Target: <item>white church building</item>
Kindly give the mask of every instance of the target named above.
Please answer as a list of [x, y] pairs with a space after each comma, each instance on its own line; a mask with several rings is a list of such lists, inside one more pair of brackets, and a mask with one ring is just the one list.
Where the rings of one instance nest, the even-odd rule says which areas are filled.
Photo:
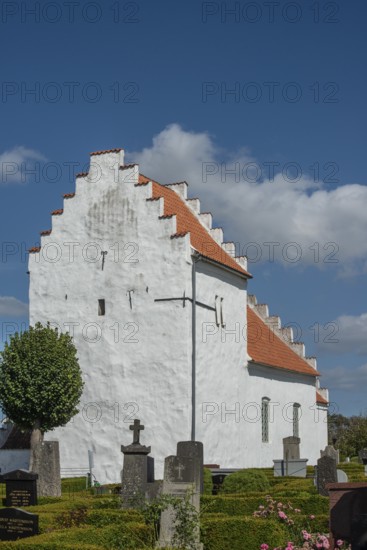
[[327, 442], [327, 390], [321, 389], [315, 359], [306, 357], [303, 344], [293, 342], [291, 328], [282, 328], [279, 317], [270, 316], [267, 305], [258, 304], [247, 288], [251, 278], [244, 257], [235, 257], [235, 244], [224, 241], [222, 229], [213, 227], [211, 213], [201, 213], [199, 199], [187, 197], [187, 182], [162, 185], [141, 174], [138, 165], [125, 165], [123, 149], [92, 153], [89, 172], [76, 175], [76, 192], [64, 195], [64, 208], [52, 212], [52, 229], [41, 233], [40, 247], [31, 248], [29, 259], [30, 285], [30, 323], [50, 323], [73, 336], [85, 384], [79, 412], [69, 424], [46, 434], [46, 439], [60, 441], [61, 465], [63, 475], [88, 468], [88, 450], [94, 453], [94, 476], [102, 483], [119, 481], [123, 458], [120, 447], [131, 443], [132, 435], [129, 427], [138, 417], [145, 426], [140, 442], [152, 447], [157, 479], [162, 478], [164, 458], [175, 453], [177, 441], [198, 440], [204, 443], [204, 462], [227, 468], [265, 467], [273, 466], [273, 459], [283, 458], [283, 438], [294, 435], [301, 438], [301, 457], [315, 464]]

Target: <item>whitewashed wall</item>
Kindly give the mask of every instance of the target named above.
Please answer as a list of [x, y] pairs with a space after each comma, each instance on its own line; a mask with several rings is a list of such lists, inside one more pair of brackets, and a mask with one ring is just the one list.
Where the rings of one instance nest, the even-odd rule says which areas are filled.
[[[136, 168], [120, 171], [115, 183], [115, 172], [108, 169], [108, 165], [116, 162], [116, 155], [102, 155], [91, 159], [101, 164], [102, 176], [93, 184], [86, 178], [77, 178], [76, 197], [64, 201], [64, 215], [53, 217], [52, 235], [42, 238], [42, 252], [30, 255], [30, 322], [55, 322], [63, 329], [73, 332], [85, 383], [80, 413], [65, 427], [51, 432], [46, 438], [60, 440], [61, 467], [85, 467], [88, 448], [95, 452], [95, 475], [100, 482], [118, 482], [123, 461], [120, 445], [132, 443], [132, 433], [128, 428], [134, 418], [140, 418], [147, 428], [141, 435], [142, 444], [152, 445], [152, 454], [156, 459], [156, 474], [162, 477], [164, 456], [175, 453], [177, 441], [190, 439], [191, 415], [191, 308], [174, 301], [158, 302], [153, 300], [189, 295], [191, 291], [191, 272], [188, 237], [176, 239], [169, 238], [176, 231], [175, 219], [158, 220], [162, 211], [162, 201], [146, 201], [151, 195], [151, 185], [135, 187], [138, 175]], [[100, 247], [98, 262], [87, 261], [95, 252], [92, 247], [82, 250], [90, 242], [98, 243]], [[105, 298], [106, 316], [98, 317], [98, 301]], [[47, 261], [46, 254], [62, 249], [56, 262]], [[100, 250], [108, 250], [105, 266], [102, 272]], [[70, 242], [76, 242], [74, 258], [70, 261]], [[115, 257], [116, 243], [120, 244], [120, 258]], [[65, 323], [80, 323], [70, 329]], [[127, 293], [131, 289], [132, 310]], [[47, 243], [57, 243], [58, 247], [47, 247]]]

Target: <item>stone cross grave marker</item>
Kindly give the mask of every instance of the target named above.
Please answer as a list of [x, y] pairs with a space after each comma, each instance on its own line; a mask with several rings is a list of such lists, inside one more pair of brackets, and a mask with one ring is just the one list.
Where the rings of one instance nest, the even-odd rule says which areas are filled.
[[[203, 480], [203, 445], [199, 442], [190, 441], [186, 442], [179, 442], [177, 446], [177, 456], [168, 456], [165, 460], [163, 490], [163, 494], [167, 494], [182, 500], [188, 498], [190, 503], [195, 509], [197, 513], [200, 511], [200, 493], [202, 492]], [[160, 537], [157, 546], [162, 548], [166, 547], [170, 547], [174, 545], [174, 540], [176, 521], [176, 513], [172, 505], [162, 512], [160, 526]], [[194, 535], [196, 539], [195, 548], [201, 550], [203, 546], [199, 541], [200, 537], [199, 528]]]
[[136, 419], [133, 424], [128, 427], [133, 431], [133, 442], [127, 446], [121, 446], [121, 450], [124, 455], [124, 461], [122, 473], [122, 485], [121, 489], [122, 503], [123, 507], [135, 506], [137, 500], [147, 497], [148, 485], [154, 482], [154, 458], [147, 456], [151, 451], [151, 447], [144, 446], [140, 444], [140, 431], [144, 430], [144, 426], [140, 424], [140, 420]]
[[133, 444], [135, 445], [139, 445], [140, 443], [140, 431], [144, 430], [145, 428], [145, 426], [140, 424], [140, 420], [139, 419], [135, 419], [133, 425], [131, 425], [130, 424], [129, 429], [133, 431]]
[[0, 540], [4, 541], [7, 540], [15, 540], [19, 538], [23, 538], [33, 536], [39, 534], [38, 520], [39, 516], [16, 508], [4, 508], [0, 510]]
[[0, 476], [0, 481], [5, 482], [6, 488], [6, 497], [3, 501], [5, 506], [9, 507], [13, 506], [18, 507], [22, 507], [34, 505], [37, 505], [37, 484], [38, 474], [33, 473], [25, 470], [16, 470]]
[[335, 483], [339, 480], [337, 478], [337, 474], [336, 459], [326, 455], [317, 460], [317, 489], [319, 494], [325, 496], [329, 495], [326, 484], [331, 483]]
[[335, 459], [336, 460], [336, 464], [339, 464], [340, 460], [339, 459], [339, 450], [336, 450], [333, 445], [327, 445], [323, 451], [321, 449], [320, 453], [321, 457], [326, 456], [328, 456]]

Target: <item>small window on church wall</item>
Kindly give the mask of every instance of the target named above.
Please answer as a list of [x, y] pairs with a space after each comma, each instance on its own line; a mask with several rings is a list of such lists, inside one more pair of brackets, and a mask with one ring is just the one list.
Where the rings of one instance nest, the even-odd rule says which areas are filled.
[[267, 398], [263, 398], [262, 401], [261, 417], [262, 425], [262, 442], [269, 442], [269, 399]]
[[299, 429], [300, 409], [300, 405], [296, 403], [294, 403], [293, 408], [293, 436], [295, 437], [299, 437]]
[[98, 302], [98, 315], [100, 316], [104, 316], [105, 314], [105, 299], [99, 299]]

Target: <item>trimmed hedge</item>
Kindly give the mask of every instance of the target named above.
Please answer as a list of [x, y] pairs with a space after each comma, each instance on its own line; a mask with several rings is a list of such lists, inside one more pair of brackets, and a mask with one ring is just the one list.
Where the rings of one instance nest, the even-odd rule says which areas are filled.
[[[208, 511], [208, 513], [223, 513], [232, 516], [236, 516], [240, 515], [251, 516], [257, 510], [260, 505], [266, 505], [266, 501], [264, 495], [253, 497], [246, 497], [238, 498], [230, 496], [224, 496], [220, 495], [211, 497], [206, 495], [202, 496], [201, 500], [203, 509]], [[300, 509], [302, 514], [327, 514], [329, 510], [329, 498], [318, 495], [309, 495], [305, 498], [295, 497], [281, 499], [284, 505], [290, 501], [291, 507]]]
[[267, 476], [260, 470], [244, 469], [246, 470], [240, 470], [225, 477], [223, 483], [218, 490], [220, 494], [225, 494], [242, 493], [248, 491], [269, 491], [270, 485]]
[[1, 550], [23, 550], [23, 548], [30, 548], [46, 550], [73, 549], [81, 548], [85, 550], [105, 549], [114, 550], [137, 550], [143, 548], [150, 547], [152, 538], [152, 534], [149, 528], [145, 525], [133, 523], [129, 523], [123, 528], [119, 525], [106, 526], [102, 529], [94, 526], [79, 528], [73, 528], [60, 530], [34, 537], [27, 538], [12, 542], [0, 542], [0, 546]]
[[211, 470], [207, 468], [204, 468], [203, 473], [203, 482], [204, 488], [203, 492], [208, 495], [212, 495], [213, 487], [213, 483]]
[[272, 547], [283, 545], [288, 533], [280, 523], [270, 520], [253, 519], [233, 517], [223, 517], [220, 515], [215, 515], [214, 517], [206, 516], [202, 518], [201, 539], [204, 544], [205, 550], [258, 550], [263, 542]]

